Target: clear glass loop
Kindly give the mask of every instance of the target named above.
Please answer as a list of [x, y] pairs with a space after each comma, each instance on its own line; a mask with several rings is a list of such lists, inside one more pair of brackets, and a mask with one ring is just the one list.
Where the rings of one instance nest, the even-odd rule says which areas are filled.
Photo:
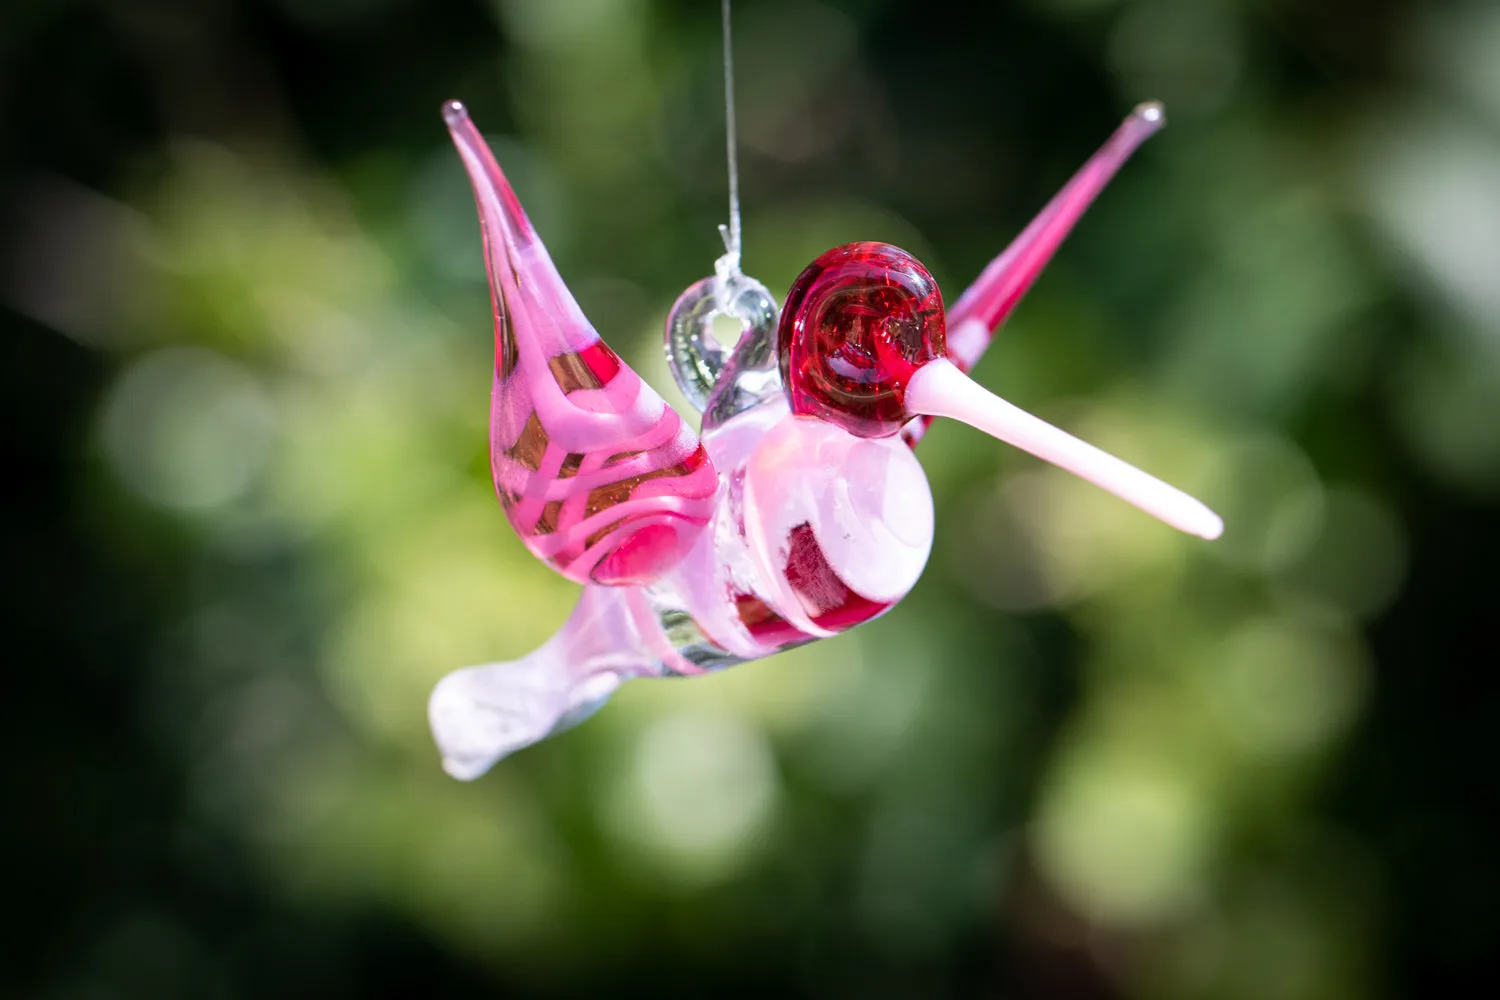
[[[739, 274], [729, 277], [723, 289], [719, 276], [704, 278], [684, 291], [672, 308], [665, 328], [665, 352], [670, 371], [689, 402], [705, 416], [705, 426], [720, 422], [763, 399], [768, 391], [779, 391], [775, 349], [779, 308], [767, 289], [755, 279]], [[743, 332], [732, 353], [713, 337], [712, 327], [715, 316], [729, 316], [741, 321]]]

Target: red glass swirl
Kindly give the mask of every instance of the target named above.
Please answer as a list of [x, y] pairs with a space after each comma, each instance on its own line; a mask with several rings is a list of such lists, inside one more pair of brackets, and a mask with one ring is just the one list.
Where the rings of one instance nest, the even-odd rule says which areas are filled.
[[832, 422], [863, 438], [895, 435], [912, 416], [905, 406], [905, 390], [913, 373], [925, 363], [946, 355], [945, 316], [941, 294], [933, 277], [915, 257], [894, 245], [860, 241], [828, 250], [807, 267], [790, 288], [782, 313], [778, 339], [779, 364], [792, 412]]

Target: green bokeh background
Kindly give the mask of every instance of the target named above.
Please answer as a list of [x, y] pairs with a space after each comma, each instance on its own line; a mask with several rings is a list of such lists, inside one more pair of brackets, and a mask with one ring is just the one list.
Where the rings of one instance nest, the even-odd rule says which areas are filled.
[[898, 609], [855, 633], [706, 679], [630, 684], [594, 720], [463, 785], [442, 774], [425, 725], [426, 692], [450, 668], [523, 655], [551, 634], [576, 596], [513, 538], [487, 483], [488, 301], [471, 195], [437, 111], [449, 96], [467, 101], [588, 315], [627, 362], [667, 391], [659, 331], [675, 294], [710, 270], [724, 209], [718, 5], [707, 0], [9, 0], [0, 12], [0, 370], [7, 480], [0, 534], [7, 625], [0, 995], [54, 999], [700, 995], [1340, 998], [1444, 995], [1495, 976], [1500, 877], [1483, 800], [1494, 798], [1500, 459], [1500, 5], [1416, 0], [1055, 0], [949, 6], [880, 0], [744, 0], [735, 15], [747, 270], [779, 292], [821, 250], [859, 238], [895, 241], [924, 259], [951, 300], [1140, 99], [1163, 99], [1170, 121], [1105, 193], [975, 372], [990, 387], [1204, 497], [1229, 524], [1218, 544], [1180, 537], [1105, 495], [960, 426], [937, 426], [920, 450], [937, 501], [938, 537], [925, 577]]

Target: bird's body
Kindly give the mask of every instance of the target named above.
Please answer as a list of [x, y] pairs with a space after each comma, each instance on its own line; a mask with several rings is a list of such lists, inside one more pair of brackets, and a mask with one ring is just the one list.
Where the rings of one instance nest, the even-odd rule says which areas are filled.
[[[852, 243], [821, 254], [797, 279], [781, 313], [764, 287], [734, 270], [691, 286], [674, 308], [666, 336], [673, 374], [704, 418], [701, 436], [607, 346], [577, 306], [496, 161], [461, 105], [451, 101], [444, 114], [476, 192], [496, 322], [490, 448], [496, 494], [519, 537], [540, 560], [585, 587], [574, 613], [544, 646], [521, 659], [460, 669], [438, 683], [428, 710], [449, 773], [473, 779], [504, 756], [591, 715], [626, 679], [707, 673], [837, 634], [880, 615], [906, 596], [927, 563], [933, 536], [933, 502], [925, 475], [912, 450], [932, 413], [955, 417], [1087, 478], [1185, 531], [1215, 538], [1222, 525], [1203, 504], [993, 396], [965, 375], [1093, 197], [1162, 118], [1155, 105], [1141, 106], [946, 314], [937, 283], [914, 256], [883, 243]], [[714, 314], [735, 316], [745, 329], [729, 355], [706, 332]]]

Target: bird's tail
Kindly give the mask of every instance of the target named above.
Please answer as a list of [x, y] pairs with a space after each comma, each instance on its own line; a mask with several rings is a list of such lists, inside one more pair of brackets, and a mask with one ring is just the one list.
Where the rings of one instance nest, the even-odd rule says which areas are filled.
[[662, 662], [647, 652], [628, 611], [622, 588], [588, 587], [570, 619], [547, 643], [522, 659], [465, 667], [446, 676], [436, 685], [429, 702], [429, 720], [447, 772], [463, 781], [478, 777], [505, 756], [586, 719], [601, 707], [627, 678], [661, 674]]

